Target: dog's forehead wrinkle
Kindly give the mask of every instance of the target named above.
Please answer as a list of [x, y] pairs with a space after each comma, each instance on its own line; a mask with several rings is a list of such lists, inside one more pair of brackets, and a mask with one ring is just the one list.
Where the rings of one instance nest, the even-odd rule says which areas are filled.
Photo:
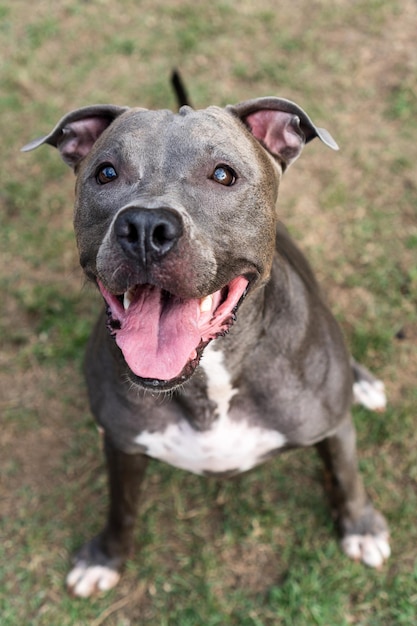
[[[188, 110], [186, 115], [165, 110], [133, 110], [123, 118], [114, 123], [112, 142], [118, 139], [130, 143], [129, 136], [133, 142], [151, 136], [157, 141], [157, 146], [165, 145], [173, 140], [181, 139], [187, 151], [196, 143], [201, 145], [214, 140], [225, 145], [231, 142], [235, 144], [242, 144], [242, 138], [237, 142], [235, 125], [241, 125], [239, 121], [232, 117], [221, 108], [215, 107], [195, 111], [189, 107], [184, 107]], [[147, 149], [152, 147], [147, 144]]]

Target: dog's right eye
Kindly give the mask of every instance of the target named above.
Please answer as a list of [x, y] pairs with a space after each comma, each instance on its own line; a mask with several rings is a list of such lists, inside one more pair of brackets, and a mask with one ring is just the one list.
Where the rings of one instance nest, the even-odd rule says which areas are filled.
[[98, 170], [96, 176], [96, 182], [102, 185], [106, 184], [114, 180], [118, 177], [117, 173], [114, 167], [109, 164], [105, 164], [107, 165], [101, 166]]

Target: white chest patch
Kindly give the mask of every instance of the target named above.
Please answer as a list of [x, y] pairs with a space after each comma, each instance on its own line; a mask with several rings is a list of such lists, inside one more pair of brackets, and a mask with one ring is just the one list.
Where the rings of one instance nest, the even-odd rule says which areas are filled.
[[209, 472], [220, 473], [231, 471], [244, 472], [261, 462], [266, 454], [283, 446], [286, 441], [285, 437], [277, 431], [250, 425], [245, 418], [232, 420], [229, 415], [230, 402], [238, 390], [232, 387], [230, 376], [225, 366], [222, 352], [214, 350], [211, 344], [206, 348], [201, 364], [207, 376], [208, 396], [216, 404], [218, 417], [209, 430], [201, 431], [195, 430], [186, 419], [170, 425], [163, 431], [152, 433], [148, 431], [143, 432], [134, 440], [137, 444], [145, 446], [148, 455], [185, 470], [198, 474]]

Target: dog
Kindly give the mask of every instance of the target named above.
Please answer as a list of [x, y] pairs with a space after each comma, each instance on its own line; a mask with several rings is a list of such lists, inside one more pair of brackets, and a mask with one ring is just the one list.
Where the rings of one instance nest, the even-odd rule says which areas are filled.
[[103, 433], [109, 483], [110, 504], [105, 529], [81, 549], [67, 578], [68, 589], [76, 596], [87, 597], [115, 586], [131, 550], [140, 488], [150, 456], [196, 474], [225, 477], [244, 472], [290, 448], [315, 446], [323, 459], [330, 486], [330, 498], [345, 554], [372, 567], [381, 567], [390, 554], [388, 523], [369, 501], [357, 468], [355, 433], [350, 411], [353, 399], [377, 410], [385, 405], [384, 386], [348, 354], [339, 326], [325, 304], [312, 269], [279, 220], [276, 206], [280, 177], [299, 156], [305, 144], [317, 137], [332, 150], [339, 147], [327, 130], [316, 126], [301, 106], [280, 97], [262, 97], [222, 108], [213, 106], [198, 111], [185, 104], [176, 112], [110, 105], [83, 106], [62, 118], [51, 132], [23, 147], [24, 152], [46, 144], [55, 146], [76, 175], [74, 226], [81, 265], [87, 278], [97, 286], [105, 305], [91, 336], [85, 359], [85, 372], [91, 408]]

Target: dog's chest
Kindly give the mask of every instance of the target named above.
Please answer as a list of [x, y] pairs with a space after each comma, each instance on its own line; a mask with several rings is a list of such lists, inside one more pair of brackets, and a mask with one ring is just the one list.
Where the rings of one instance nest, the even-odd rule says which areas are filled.
[[155, 432], [143, 431], [134, 441], [144, 447], [148, 455], [180, 468], [199, 474], [215, 474], [244, 472], [262, 462], [269, 453], [282, 447], [286, 441], [285, 437], [277, 431], [250, 424], [244, 416], [240, 419], [234, 414], [232, 419], [230, 412], [231, 399], [239, 391], [232, 387], [229, 373], [224, 364], [223, 353], [208, 346], [201, 363], [207, 377], [208, 398], [216, 405], [217, 418], [209, 429], [201, 431], [194, 429], [186, 419], [168, 425], [164, 431]]

